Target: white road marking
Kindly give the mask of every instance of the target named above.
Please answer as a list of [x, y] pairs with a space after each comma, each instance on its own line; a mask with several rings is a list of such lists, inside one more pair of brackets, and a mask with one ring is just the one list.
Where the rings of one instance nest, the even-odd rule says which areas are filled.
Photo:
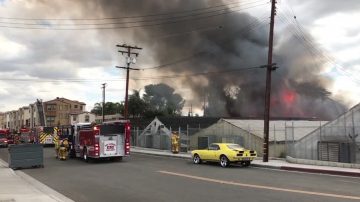
[[298, 173], [312, 175], [330, 176], [333, 177], [345, 178], [360, 179], [359, 177], [346, 176], [342, 175], [335, 175], [323, 173], [314, 173], [302, 171], [288, 170], [283, 170], [274, 168], [270, 168], [260, 167], [251, 166], [251, 168], [256, 169], [262, 169], [275, 171], [279, 172], [283, 172]]
[[336, 198], [347, 199], [360, 200], [360, 196], [352, 196], [335, 194], [319, 192], [307, 191], [302, 190], [290, 189], [276, 187], [259, 185], [241, 183], [237, 182], [220, 180], [216, 179], [209, 178], [196, 176], [185, 174], [173, 172], [165, 171], [156, 171], [163, 174], [164, 174], [176, 176], [193, 179], [209, 182], [231, 185], [236, 186], [248, 187], [250, 188], [263, 189], [277, 191], [288, 192], [302, 194], [310, 195], [323, 196]]

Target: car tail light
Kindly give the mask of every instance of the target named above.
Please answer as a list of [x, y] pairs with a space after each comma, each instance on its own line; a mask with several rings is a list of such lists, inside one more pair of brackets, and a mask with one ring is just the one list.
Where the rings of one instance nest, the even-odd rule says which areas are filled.
[[9, 141], [5, 140], [4, 142], [7, 143]]

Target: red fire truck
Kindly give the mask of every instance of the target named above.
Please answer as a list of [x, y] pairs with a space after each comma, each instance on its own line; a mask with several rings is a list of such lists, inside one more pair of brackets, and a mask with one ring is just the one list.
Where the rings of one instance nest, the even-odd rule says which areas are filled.
[[10, 133], [9, 129], [0, 129], [0, 146], [4, 146], [6, 147], [9, 145], [7, 144], [11, 144], [14, 142], [8, 139], [10, 139]]
[[35, 140], [34, 136], [34, 132], [33, 134], [30, 129], [26, 128], [22, 128], [19, 130], [20, 142], [23, 143], [34, 143]]
[[94, 159], [99, 159], [104, 158], [116, 160], [121, 160], [123, 156], [128, 156], [130, 153], [130, 138], [131, 128], [129, 120], [116, 120], [118, 121], [105, 122], [102, 124], [93, 126], [89, 124], [77, 124], [74, 126], [73, 147], [74, 151], [69, 153], [75, 153], [76, 157], [80, 157], [87, 161], [91, 158]]

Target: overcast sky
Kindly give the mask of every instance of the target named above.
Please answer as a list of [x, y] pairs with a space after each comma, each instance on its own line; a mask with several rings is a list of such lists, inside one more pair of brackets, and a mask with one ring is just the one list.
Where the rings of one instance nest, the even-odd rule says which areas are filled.
[[[64, 0], [60, 1], [42, 0], [0, 0], [0, 112], [14, 110], [33, 102], [37, 99], [49, 100], [59, 97], [82, 101], [87, 104], [87, 110], [91, 110], [95, 102], [101, 102], [101, 84], [107, 82], [106, 96], [108, 101], [124, 101], [125, 75], [123, 70], [114, 68], [116, 65], [125, 66], [125, 60], [117, 51], [116, 45], [125, 43], [143, 47], [134, 67], [145, 68], [161, 65], [158, 61], [154, 60], [154, 47], [136, 37], [142, 34], [140, 28], [96, 29], [112, 27], [101, 23], [112, 22], [111, 19], [99, 21], [98, 19], [108, 18], [107, 10], [116, 11], [116, 8], [107, 8], [106, 0], [76, 1]], [[360, 40], [360, 2], [356, 0], [339, 1], [333, 0], [278, 0], [277, 10], [275, 41], [281, 41], [282, 33], [288, 31], [289, 23], [293, 23], [303, 29], [318, 47], [326, 51], [329, 62], [321, 73], [333, 79], [332, 85], [327, 88], [332, 94], [332, 98], [340, 100], [349, 107], [358, 103], [360, 99], [360, 68], [359, 64]], [[257, 18], [268, 14], [270, 5], [267, 0], [238, 0], [240, 2], [257, 5], [244, 11]], [[132, 16], [125, 11], [138, 8], [144, 9], [140, 0], [124, 1], [117, 17]], [[177, 83], [176, 79], [166, 82], [172, 86], [187, 99], [192, 96], [191, 90]], [[130, 89], [141, 89], [144, 85], [159, 82], [155, 80], [131, 80]], [[146, 13], [136, 13], [142, 15], [173, 12], [160, 7], [150, 7]], [[130, 72], [134, 78], [163, 74], [155, 71], [147, 73], [141, 72]], [[168, 58], [169, 63], [187, 56], [180, 56], [176, 58]], [[186, 30], [195, 30], [188, 21]], [[103, 25], [78, 25], [82, 23], [94, 24], [99, 23]], [[223, 1], [223, 4], [229, 4], [237, 1]], [[201, 106], [194, 106], [199, 114]], [[202, 3], [192, 9], [201, 9]], [[161, 29], [167, 29], [166, 25], [160, 25]], [[208, 6], [217, 5], [213, 1]], [[176, 12], [183, 10], [179, 8]], [[202, 20], [213, 20], [214, 18]]]

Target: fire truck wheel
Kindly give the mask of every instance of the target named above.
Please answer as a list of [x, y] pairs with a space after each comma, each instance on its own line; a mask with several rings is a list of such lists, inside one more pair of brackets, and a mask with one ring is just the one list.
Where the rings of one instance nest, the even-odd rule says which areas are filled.
[[87, 150], [88, 149], [84, 148], [83, 153], [83, 158], [85, 162], [88, 162], [88, 159]]

